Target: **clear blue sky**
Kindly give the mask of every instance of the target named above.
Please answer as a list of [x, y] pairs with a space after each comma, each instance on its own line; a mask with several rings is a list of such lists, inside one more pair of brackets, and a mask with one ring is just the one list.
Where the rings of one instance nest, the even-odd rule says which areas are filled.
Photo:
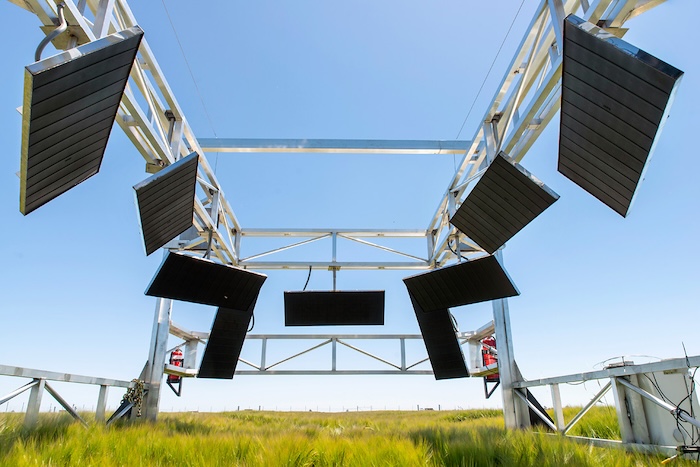
[[[493, 2], [208, 2], [206, 8], [190, 2], [166, 1], [212, 122], [206, 117], [161, 2], [133, 2], [131, 6], [190, 123], [199, 137], [437, 139], [454, 139], [521, 0]], [[697, 203], [700, 198], [693, 143], [698, 124], [700, 69], [695, 48], [700, 3], [689, 0], [672, 0], [628, 23], [628, 41], [686, 72], [674, 105], [629, 218], [622, 218], [556, 172], [558, 120], [556, 116], [522, 163], [562, 198], [510, 242], [504, 252], [506, 267], [522, 294], [510, 301], [516, 360], [527, 379], [598, 369], [599, 363], [612, 357], [642, 355], [664, 358], [683, 356], [682, 342], [690, 355], [700, 354], [696, 328], [700, 226]], [[7, 44], [0, 73], [0, 112], [4, 149], [0, 164], [0, 214], [6, 239], [2, 244], [0, 323], [3, 339], [1, 364], [130, 380], [138, 375], [147, 357], [155, 299], [142, 295], [160, 261], [160, 254], [144, 257], [131, 187], [146, 177], [143, 160], [117, 126], [113, 131], [100, 174], [24, 218], [18, 208], [21, 118], [15, 109], [22, 104], [23, 67], [29, 63], [42, 36], [36, 17], [8, 2], [0, 2]], [[454, 170], [453, 156], [243, 155], [208, 155], [243, 228], [426, 228]], [[186, 381], [182, 399], [164, 391], [162, 409], [285, 408], [407, 408], [416, 406], [471, 407], [500, 406], [500, 394], [484, 401], [480, 379], [435, 382], [430, 376], [344, 377], [237, 377], [232, 381]], [[411, 272], [339, 272], [338, 286], [345, 289], [386, 289], [387, 295], [386, 325], [369, 330], [374, 333], [418, 333], [418, 329], [401, 279]], [[306, 272], [270, 271], [257, 306], [255, 333], [284, 333], [282, 291], [302, 289]], [[539, 1], [527, 0], [460, 137], [470, 140]], [[196, 330], [209, 330], [214, 308], [176, 303], [173, 320]], [[455, 309], [461, 330], [476, 329], [491, 318], [490, 304]], [[96, 403], [97, 389], [56, 384], [70, 403], [90, 407]], [[562, 388], [564, 403], [582, 403], [598, 389], [597, 383]], [[313, 272], [309, 289], [330, 289], [332, 280], [328, 272]], [[0, 377], [0, 396], [23, 384], [21, 379]], [[362, 329], [324, 328], [308, 332], [356, 332]], [[244, 244], [244, 256], [265, 247]], [[115, 406], [123, 393], [112, 390], [110, 404]], [[13, 400], [8, 409], [19, 409], [25, 397]], [[395, 350], [375, 349], [394, 359]], [[55, 403], [46, 395], [45, 407]], [[322, 254], [310, 247], [308, 255]]]

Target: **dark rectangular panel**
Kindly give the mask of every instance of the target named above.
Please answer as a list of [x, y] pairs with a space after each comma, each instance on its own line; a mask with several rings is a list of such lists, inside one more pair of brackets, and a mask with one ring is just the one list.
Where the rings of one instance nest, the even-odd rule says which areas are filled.
[[501, 152], [493, 161], [465, 199], [449, 222], [474, 241], [483, 249], [490, 254], [496, 251], [518, 232], [557, 200], [559, 196], [517, 163]]
[[461, 347], [456, 336], [456, 332], [448, 308], [429, 312], [424, 311], [409, 289], [409, 293], [434, 374], [436, 380], [468, 377], [469, 373], [464, 358]]
[[664, 123], [683, 72], [601, 29], [571, 14], [564, 23], [561, 117], [558, 171], [624, 217], [628, 213]]
[[26, 215], [99, 172], [104, 152], [125, 86], [143, 34], [141, 28], [133, 27], [37, 62], [26, 67], [25, 75], [20, 176], [20, 211]]
[[206, 259], [173, 252], [168, 252], [147, 290], [146, 295], [185, 301], [239, 310], [247, 310], [253, 305], [267, 276], [262, 274], [222, 264]]
[[205, 349], [198, 373], [197, 378], [233, 379], [234, 374], [245, 338], [253, 313], [253, 305], [247, 311], [224, 308], [218, 308]]
[[462, 262], [424, 273], [408, 277], [403, 280], [412, 296], [426, 312], [518, 295], [520, 294], [497, 259], [493, 256], [486, 256], [475, 260]]
[[194, 203], [198, 163], [198, 156], [195, 152], [178, 161], [138, 184], [134, 188], [139, 209], [140, 223], [146, 254], [149, 255], [186, 230], [192, 225], [194, 210]]
[[293, 292], [285, 291], [284, 295], [285, 315], [285, 326], [344, 325], [384, 325], [385, 291], [307, 291]]

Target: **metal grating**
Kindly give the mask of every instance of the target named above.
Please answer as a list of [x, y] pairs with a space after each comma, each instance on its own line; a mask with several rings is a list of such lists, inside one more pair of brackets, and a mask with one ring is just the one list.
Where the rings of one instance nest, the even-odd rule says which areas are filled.
[[202, 378], [232, 379], [234, 374], [245, 338], [253, 313], [253, 305], [247, 311], [224, 308], [219, 308], [215, 317], [200, 366], [197, 377]]
[[186, 230], [192, 225], [194, 213], [194, 203], [199, 155], [193, 153], [178, 161], [138, 184], [134, 186], [139, 210], [139, 216], [146, 254], [149, 255]]
[[140, 28], [134, 27], [40, 61], [26, 67], [24, 93], [20, 179], [20, 211], [26, 215], [99, 172], [104, 152], [125, 86], [143, 34]]
[[436, 380], [468, 377], [469, 373], [464, 358], [461, 347], [457, 339], [453, 323], [448, 308], [429, 312], [424, 311], [409, 289], [409, 293], [433, 371]]
[[449, 222], [474, 241], [489, 254], [493, 253], [558, 199], [558, 195], [501, 151], [493, 161], [479, 180]]
[[384, 325], [385, 291], [298, 291], [296, 292], [284, 292], [285, 326], [345, 325]]
[[227, 265], [219, 264], [207, 259], [185, 255], [180, 253], [168, 252], [147, 290], [146, 295], [185, 301], [239, 310], [247, 310], [253, 305], [267, 276], [261, 274]]
[[426, 312], [519, 295], [518, 291], [497, 259], [493, 256], [486, 256], [475, 260], [462, 262], [439, 269], [405, 278], [404, 282], [410, 293]]
[[664, 122], [683, 72], [574, 15], [569, 15], [565, 22], [560, 135], [558, 171], [624, 217], [628, 213]]

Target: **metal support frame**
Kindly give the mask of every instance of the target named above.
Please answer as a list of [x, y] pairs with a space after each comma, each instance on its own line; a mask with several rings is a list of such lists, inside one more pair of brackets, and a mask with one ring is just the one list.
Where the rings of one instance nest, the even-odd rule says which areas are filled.
[[54, 381], [94, 385], [100, 386], [95, 418], [98, 422], [103, 421], [106, 408], [106, 401], [109, 387], [116, 387], [127, 388], [134, 386], [132, 382], [54, 372], [20, 367], [0, 365], [0, 376], [6, 376], [32, 378], [30, 382], [0, 398], [0, 406], [30, 389], [30, 393], [25, 414], [24, 426], [28, 428], [34, 427], [38, 421], [38, 416], [44, 390], [48, 392], [69, 414], [86, 427], [88, 425], [69, 403], [65, 401], [55, 389], [46, 382]]
[[[700, 422], [682, 409], [639, 387], [638, 378], [643, 374], [663, 372], [686, 371], [700, 366], [700, 356], [691, 356], [638, 365], [627, 365], [608, 368], [603, 370], [528, 381], [515, 381], [511, 386], [517, 391], [535, 387], [550, 386], [555, 416], [555, 430], [562, 435], [566, 435], [612, 388], [622, 441], [567, 436], [575, 440], [604, 445], [618, 445], [632, 449], [658, 450], [675, 454], [675, 446], [659, 446], [651, 444], [649, 431], [645, 417], [645, 410], [641, 400], [643, 398], [664, 409], [678, 419], [700, 428]], [[585, 406], [565, 426], [559, 390], [561, 383], [578, 383], [597, 380], [608, 380]], [[518, 397], [522, 400], [523, 394], [517, 392]], [[544, 416], [545, 423], [549, 423]]]
[[[256, 341], [260, 342], [258, 364], [244, 358], [239, 358], [239, 362], [250, 368], [236, 370], [235, 375], [430, 375], [434, 373], [431, 369], [416, 369], [419, 365], [428, 362], [427, 355], [407, 364], [406, 341], [422, 341], [421, 334], [254, 334], [246, 336], [245, 343], [254, 346]], [[337, 350], [339, 346], [349, 349], [354, 356], [363, 355], [381, 364], [381, 369], [340, 369]], [[395, 362], [363, 349], [359, 343], [354, 342], [370, 341], [384, 341], [388, 343], [399, 344], [399, 361]], [[321, 368], [298, 368], [276, 369], [283, 364], [293, 364], [302, 356], [323, 348], [330, 348], [330, 358], [322, 360]], [[304, 341], [309, 346], [298, 352], [284, 356], [269, 364], [267, 359], [269, 344], [281, 347], [290, 341]], [[164, 373], [185, 377], [193, 377], [197, 375], [197, 370], [186, 365], [182, 367], [164, 364]], [[461, 346], [473, 344], [481, 335], [478, 331], [456, 333]], [[208, 338], [208, 333], [185, 331], [178, 327], [175, 335], [196, 337], [198, 343]], [[323, 362], [331, 363], [328, 368]], [[194, 339], [186, 342], [196, 342]]]
[[[198, 181], [200, 196], [196, 199], [194, 225], [201, 239], [168, 246], [180, 249], [193, 248], [206, 241], [212, 255], [223, 263], [258, 269], [305, 269], [309, 267], [356, 269], [424, 269], [436, 267], [461, 258], [462, 254], [481, 254], [479, 247], [449, 225], [449, 211], [458, 207], [466, 196], [467, 188], [486, 167], [499, 148], [519, 163], [558, 110], [560, 105], [562, 20], [567, 14], [578, 11], [588, 21], [619, 27], [628, 19], [651, 9], [664, 0], [542, 0], [494, 96], [470, 142], [345, 142], [334, 140], [290, 140], [275, 143], [289, 152], [328, 152], [426, 154], [464, 154], [430, 223], [414, 235], [426, 240], [429, 255], [424, 258], [361, 241], [365, 245], [390, 251], [416, 261], [358, 263], [337, 261], [271, 262], [252, 261], [256, 256], [240, 259], [241, 240], [248, 236], [266, 234], [271, 237], [293, 236], [289, 230], [246, 231], [240, 225], [204, 153], [203, 145], [209, 150], [271, 152], [270, 143], [224, 140], [223, 145], [206, 140], [199, 141], [186, 119], [146, 39], [142, 41], [116, 120], [149, 166], [165, 167], [193, 150], [200, 154]], [[125, 0], [65, 0], [65, 12], [73, 37], [88, 41], [138, 24]], [[510, 427], [523, 425], [522, 404], [513, 391], [522, 380], [514, 360], [507, 301], [501, 300], [493, 303], [497, 339], [499, 345], [506, 423]], [[154, 420], [157, 414], [171, 307], [171, 301], [158, 300], [149, 360], [143, 372], [150, 386], [146, 406], [147, 418]], [[15, 4], [35, 13], [44, 26], [54, 29], [57, 22], [57, 6], [52, 0], [10, 0]], [[341, 232], [337, 229], [324, 230], [336, 241]], [[449, 242], [456, 237], [457, 248], [453, 252]], [[360, 236], [347, 234], [344, 238], [357, 241]], [[392, 231], [376, 231], [376, 236], [385, 236]], [[175, 123], [166, 117], [166, 109], [172, 113]], [[71, 39], [66, 46], [75, 46], [79, 39]], [[263, 351], [261, 368], [265, 368]], [[283, 249], [264, 253], [268, 255]]]
[[146, 383], [149, 390], [144, 397], [143, 406], [144, 408], [143, 413], [148, 420], [155, 421], [158, 415], [161, 391], [160, 392], [167, 356], [167, 343], [170, 332], [170, 319], [172, 308], [172, 300], [161, 298], [156, 299], [156, 309], [148, 360], [142, 374], [142, 378]]

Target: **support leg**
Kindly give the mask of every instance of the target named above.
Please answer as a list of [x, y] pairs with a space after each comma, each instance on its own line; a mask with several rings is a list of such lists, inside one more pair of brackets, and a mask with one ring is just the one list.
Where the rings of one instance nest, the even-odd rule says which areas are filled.
[[25, 428], [32, 428], [37, 424], [42, 397], [45, 387], [45, 379], [39, 379], [38, 384], [32, 387], [30, 392], [29, 399], [25, 416], [24, 425]]
[[109, 387], [105, 385], [101, 385], [100, 387], [97, 405], [96, 411], [95, 418], [97, 422], [105, 422], [105, 417], [106, 405]]
[[[504, 418], [506, 428], [511, 429], [529, 426], [529, 414], [527, 406], [523, 404], [514, 392], [513, 383], [522, 379], [514, 358], [508, 303], [507, 299], [499, 299], [492, 302], [496, 340], [498, 348], [498, 362], [503, 401]], [[500, 249], [495, 254], [498, 260], [502, 263], [502, 254]]]
[[158, 298], [157, 300], [151, 344], [147, 366], [144, 373], [148, 391], [144, 399], [143, 412], [147, 420], [152, 421], [156, 421], [159, 409], [160, 393], [166, 359], [167, 345], [172, 307], [172, 300], [168, 299]]
[[559, 384], [552, 384], [551, 387], [552, 398], [555, 418], [555, 422], [558, 432], [563, 434], [565, 427], [566, 427], [563, 412], [560, 393]]

